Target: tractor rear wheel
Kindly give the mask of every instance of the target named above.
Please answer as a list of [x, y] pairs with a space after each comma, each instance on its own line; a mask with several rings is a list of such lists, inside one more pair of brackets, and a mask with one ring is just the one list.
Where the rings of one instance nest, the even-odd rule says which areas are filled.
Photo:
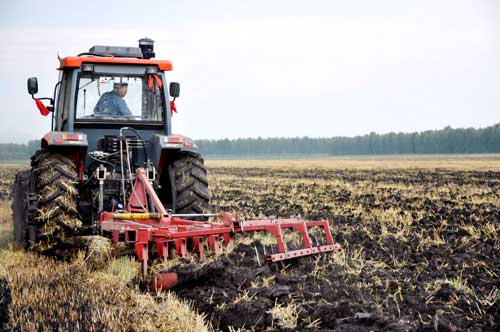
[[42, 149], [38, 151], [32, 158], [32, 172], [34, 176], [35, 185], [34, 187], [38, 197], [37, 210], [35, 214], [34, 220], [38, 225], [36, 242], [35, 246], [41, 250], [49, 249], [58, 244], [68, 236], [74, 233], [82, 224], [77, 208], [78, 191], [75, 184], [79, 183], [75, 165], [72, 160], [60, 154], [52, 153]]
[[17, 173], [14, 184], [12, 194], [12, 204], [11, 206], [13, 215], [14, 231], [14, 240], [16, 244], [25, 247], [28, 245], [27, 236], [27, 228], [28, 212], [26, 199], [30, 184], [31, 170], [24, 170]]
[[[209, 196], [207, 172], [203, 159], [198, 155], [187, 153], [180, 156], [173, 164], [175, 181], [175, 213], [182, 214], [198, 214], [207, 213], [209, 206]], [[200, 216], [188, 219], [203, 221], [208, 218]]]

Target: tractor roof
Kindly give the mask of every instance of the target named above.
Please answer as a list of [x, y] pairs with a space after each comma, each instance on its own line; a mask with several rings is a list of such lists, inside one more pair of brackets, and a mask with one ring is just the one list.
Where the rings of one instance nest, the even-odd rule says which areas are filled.
[[169, 60], [143, 59], [136, 58], [116, 57], [109, 57], [87, 56], [76, 56], [74, 57], [65, 57], [60, 60], [60, 69], [69, 68], [76, 68], [81, 67], [82, 63], [92, 63], [115, 64], [124, 64], [147, 65], [157, 65], [160, 70], [167, 71], [172, 71], [172, 62]]

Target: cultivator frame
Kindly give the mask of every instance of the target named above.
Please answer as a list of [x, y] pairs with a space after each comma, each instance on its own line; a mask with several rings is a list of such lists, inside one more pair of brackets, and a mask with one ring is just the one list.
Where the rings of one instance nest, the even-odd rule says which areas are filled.
[[[306, 221], [300, 218], [281, 219], [239, 220], [236, 215], [224, 214], [205, 214], [201, 215], [187, 214], [173, 214], [166, 210], [155, 192], [148, 173], [144, 168], [137, 168], [135, 180], [126, 210], [101, 213], [99, 223], [102, 231], [111, 232], [114, 244], [123, 241], [134, 246], [138, 260], [142, 261], [144, 280], [148, 275], [148, 265], [150, 245], [155, 245], [158, 256], [163, 260], [167, 260], [169, 255], [169, 245], [174, 248], [177, 254], [183, 258], [191, 248], [198, 256], [200, 261], [205, 261], [204, 253], [206, 244], [217, 256], [221, 253], [220, 242], [228, 246], [232, 246], [234, 241], [234, 235], [238, 233], [261, 231], [267, 231], [276, 238], [276, 250], [265, 256], [267, 260], [273, 262], [324, 252], [329, 252], [342, 249], [340, 245], [335, 243], [327, 220], [313, 221]], [[283, 236], [283, 229], [291, 229], [301, 235], [303, 248], [289, 251]], [[176, 283], [176, 275], [171, 274], [156, 277], [154, 283], [156, 288], [169, 288]], [[314, 246], [308, 231], [311, 227], [317, 227], [322, 229], [325, 235], [325, 245]], [[196, 216], [214, 216], [221, 222], [204, 222], [182, 219]]]

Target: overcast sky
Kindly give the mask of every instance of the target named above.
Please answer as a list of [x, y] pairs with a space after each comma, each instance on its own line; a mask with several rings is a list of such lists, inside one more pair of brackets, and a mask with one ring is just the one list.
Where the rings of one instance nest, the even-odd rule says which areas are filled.
[[139, 38], [147, 36], [155, 40], [156, 58], [171, 59], [175, 65], [169, 79], [181, 82], [181, 96], [177, 101], [178, 112], [173, 119], [174, 131], [196, 138], [310, 136], [314, 137], [351, 136], [372, 132], [418, 131], [445, 127], [484, 127], [500, 121], [500, 0], [447, 0], [283, 1], [238, 1], [234, 0], [188, 1], [103, 1], [87, 0], [83, 2], [17, 0], [0, 2], [0, 101], [0, 142], [22, 142], [40, 137], [50, 129], [50, 119], [40, 115], [26, 90], [26, 78], [38, 76], [40, 96], [50, 96], [57, 81], [57, 51], [65, 57], [86, 51], [93, 45], [136, 46]]

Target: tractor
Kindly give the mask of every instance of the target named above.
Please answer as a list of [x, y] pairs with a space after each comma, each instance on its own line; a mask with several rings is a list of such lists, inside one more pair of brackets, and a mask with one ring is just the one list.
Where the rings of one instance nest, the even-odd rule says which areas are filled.
[[[252, 220], [242, 221], [235, 215], [221, 213], [215, 214], [209, 212], [209, 184], [203, 158], [194, 141], [187, 136], [172, 134], [172, 115], [177, 112], [175, 102], [179, 96], [180, 86], [178, 82], [169, 82], [169, 73], [172, 69], [172, 61], [155, 59], [154, 41], [143, 37], [137, 47], [95, 46], [83, 53], [60, 59], [59, 78], [52, 97], [36, 98], [38, 87], [37, 77], [28, 78], [27, 89], [42, 116], [51, 116], [51, 131], [42, 137], [40, 149], [31, 157], [31, 168], [17, 173], [13, 191], [14, 238], [23, 247], [43, 252], [49, 251], [67, 239], [78, 236], [97, 234], [109, 237], [113, 243], [124, 242], [132, 246], [138, 259], [143, 262], [144, 277], [147, 277], [148, 262], [152, 257], [167, 259], [171, 250], [182, 256], [192, 250], [203, 260], [205, 249], [211, 249], [218, 255], [220, 245], [231, 244], [235, 234], [249, 231], [268, 231], [277, 239], [274, 251], [266, 253], [266, 259], [273, 261], [341, 249], [334, 241], [327, 221], [305, 221], [300, 218]], [[291, 229], [301, 234], [303, 247], [292, 251], [283, 240], [283, 229]], [[174, 283], [175, 275], [157, 277], [154, 282], [161, 288], [168, 288]], [[324, 241], [318, 241], [307, 232], [312, 227], [320, 229], [324, 235]]]

